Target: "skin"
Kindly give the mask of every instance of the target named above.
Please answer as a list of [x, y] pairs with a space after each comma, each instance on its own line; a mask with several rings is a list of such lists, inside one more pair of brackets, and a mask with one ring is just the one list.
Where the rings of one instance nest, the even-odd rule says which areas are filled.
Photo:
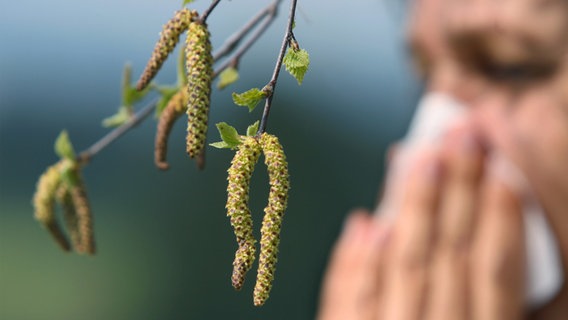
[[[490, 150], [496, 150], [508, 157], [522, 169], [542, 204], [558, 242], [566, 279], [568, 275], [568, 147], [568, 64], [565, 35], [568, 19], [565, 0], [522, 0], [497, 2], [484, 0], [418, 0], [415, 4], [413, 23], [410, 27], [410, 42], [429, 89], [448, 93], [470, 106], [473, 110], [471, 118], [445, 138], [440, 149], [424, 151], [414, 164], [401, 209], [395, 221], [377, 220], [361, 209], [350, 215], [332, 254], [322, 288], [318, 319], [568, 319], [568, 287], [566, 283], [552, 303], [528, 313], [523, 305], [524, 269], [523, 225], [518, 195], [504, 185], [488, 166], [485, 155]], [[459, 39], [481, 39], [472, 50], [478, 56], [464, 55], [456, 45]], [[530, 71], [514, 77], [505, 76], [511, 67]], [[479, 59], [492, 66], [492, 70], [480, 68]], [[532, 72], [552, 68], [554, 72]]]
[[[493, 176], [483, 176], [483, 148], [464, 130], [451, 135], [441, 152], [428, 151], [419, 157], [408, 179], [412, 182], [405, 195], [399, 219], [392, 225], [372, 217], [364, 211], [353, 212], [346, 222], [345, 229], [334, 250], [324, 282], [318, 319], [518, 319], [522, 310], [523, 294], [524, 256], [522, 218], [517, 197]], [[451, 197], [440, 196], [451, 193]]]
[[[521, 82], [506, 78], [495, 78], [490, 74], [476, 71], [456, 53], [454, 60], [473, 77], [484, 83], [477, 96], [463, 98], [472, 106], [479, 131], [493, 148], [501, 152], [518, 164], [527, 176], [539, 199], [545, 208], [545, 212], [559, 244], [565, 277], [568, 273], [568, 215], [565, 210], [568, 206], [568, 170], [565, 165], [568, 160], [568, 96], [565, 89], [568, 85], [568, 57], [567, 52], [568, 2], [560, 0], [535, 0], [505, 1], [501, 9], [491, 8], [493, 23], [489, 19], [479, 22], [476, 15], [459, 15], [459, 11], [471, 11], [483, 7], [482, 1], [469, 0], [448, 9], [443, 27], [446, 33], [458, 37], [466, 35], [487, 39], [489, 56], [497, 66], [502, 61], [515, 61], [514, 57], [529, 69], [537, 67], [546, 68], [537, 60], [554, 67], [552, 73], [528, 73]], [[553, 303], [536, 314], [544, 319], [557, 315], [561, 319], [568, 319], [568, 286], [564, 285], [563, 289]], [[485, 7], [498, 6], [496, 2], [486, 2]], [[532, 50], [526, 49], [527, 45], [533, 46]], [[503, 30], [496, 33], [495, 29]]]

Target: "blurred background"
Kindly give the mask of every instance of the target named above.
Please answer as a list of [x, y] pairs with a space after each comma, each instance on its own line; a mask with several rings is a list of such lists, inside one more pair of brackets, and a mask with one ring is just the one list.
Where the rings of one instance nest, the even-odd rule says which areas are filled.
[[[180, 6], [182, 0], [18, 1], [0, 0], [0, 320], [63, 319], [312, 319], [317, 309], [319, 287], [329, 253], [348, 211], [355, 207], [373, 208], [382, 177], [386, 147], [403, 135], [421, 89], [410, 65], [404, 42], [405, 6], [394, 0], [299, 1], [295, 34], [301, 46], [309, 51], [312, 63], [301, 87], [286, 71], [281, 74], [267, 130], [280, 138], [288, 157], [292, 188], [281, 237], [279, 261], [271, 297], [262, 308], [253, 307], [252, 298], [256, 269], [256, 263], [241, 292], [235, 292], [229, 282], [236, 243], [225, 211], [226, 171], [234, 152], [209, 148], [206, 171], [200, 173], [185, 154], [185, 121], [179, 121], [173, 131], [169, 149], [170, 171], [160, 173], [153, 165], [153, 144], [156, 122], [150, 119], [99, 154], [83, 172], [95, 217], [98, 253], [94, 258], [63, 253], [34, 219], [31, 201], [38, 176], [57, 159], [53, 151], [53, 142], [62, 129], [67, 129], [77, 150], [85, 149], [108, 131], [100, 125], [102, 119], [114, 113], [120, 102], [120, 82], [123, 65], [131, 61], [136, 78], [148, 60], [162, 26]], [[270, 79], [285, 27], [289, 1], [283, 1], [278, 19], [240, 64], [240, 81], [222, 91], [213, 91], [209, 142], [220, 140], [213, 124], [226, 120], [242, 132], [261, 116], [261, 107], [251, 113], [233, 104], [229, 94], [263, 86]], [[217, 47], [267, 2], [256, 0], [222, 1], [209, 20], [213, 46]], [[268, 193], [267, 174], [261, 163], [253, 176], [250, 204], [258, 230]], [[175, 82], [175, 59], [169, 59], [156, 79], [161, 83]], [[210, 1], [200, 0], [190, 6], [202, 11]]]

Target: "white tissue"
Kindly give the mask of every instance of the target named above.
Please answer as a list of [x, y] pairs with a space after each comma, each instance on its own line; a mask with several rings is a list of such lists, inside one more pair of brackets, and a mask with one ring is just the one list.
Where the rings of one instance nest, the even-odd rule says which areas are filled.
[[[527, 290], [526, 297], [529, 307], [535, 308], [551, 300], [561, 287], [563, 279], [557, 246], [540, 205], [534, 195], [522, 172], [508, 159], [494, 151], [490, 156], [489, 163], [490, 170], [497, 173], [503, 180], [522, 195], [527, 257]], [[421, 99], [407, 135], [401, 144], [390, 164], [384, 196], [376, 213], [387, 219], [391, 219], [398, 213], [401, 194], [405, 188], [401, 187], [409, 170], [409, 165], [421, 148], [439, 145], [443, 134], [467, 115], [467, 108], [448, 95], [441, 93], [428, 93]]]

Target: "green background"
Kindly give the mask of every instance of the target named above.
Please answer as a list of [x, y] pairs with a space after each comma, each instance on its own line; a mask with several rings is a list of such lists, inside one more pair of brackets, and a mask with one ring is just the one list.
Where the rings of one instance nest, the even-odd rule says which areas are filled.
[[[120, 1], [1, 1], [0, 13], [0, 320], [62, 319], [312, 319], [316, 311], [320, 283], [330, 249], [350, 208], [373, 207], [383, 174], [385, 148], [403, 134], [420, 91], [407, 57], [404, 41], [404, 6], [395, 1], [300, 1], [295, 32], [300, 45], [310, 52], [312, 63], [301, 87], [285, 72], [281, 74], [267, 131], [278, 135], [288, 156], [292, 188], [282, 233], [279, 261], [271, 297], [263, 308], [253, 308], [252, 299], [256, 264], [241, 292], [235, 292], [229, 283], [235, 242], [225, 211], [226, 170], [234, 152], [209, 148], [207, 169], [200, 173], [184, 153], [184, 120], [177, 124], [170, 139], [169, 158], [172, 167], [166, 174], [153, 167], [154, 119], [143, 124], [97, 156], [84, 172], [95, 218], [98, 253], [94, 258], [62, 253], [33, 218], [31, 202], [36, 180], [45, 168], [57, 160], [52, 145], [61, 128], [67, 129], [77, 150], [84, 149], [108, 131], [100, 126], [100, 121], [114, 112], [120, 101], [119, 83], [124, 62], [131, 61], [136, 77], [148, 59], [161, 27], [180, 6], [181, 1], [134, 0]], [[242, 61], [240, 82], [212, 96], [209, 142], [218, 141], [215, 122], [227, 121], [242, 131], [261, 116], [261, 107], [252, 113], [231, 103], [230, 93], [263, 86], [269, 80], [284, 30], [289, 3], [284, 0], [278, 20]], [[222, 1], [209, 20], [214, 48], [265, 4], [265, 0]], [[251, 204], [256, 226], [259, 230], [268, 190], [264, 165], [258, 165], [252, 181]], [[163, 83], [175, 81], [175, 60], [167, 62], [157, 80]], [[192, 7], [203, 9], [210, 1], [198, 0]]]

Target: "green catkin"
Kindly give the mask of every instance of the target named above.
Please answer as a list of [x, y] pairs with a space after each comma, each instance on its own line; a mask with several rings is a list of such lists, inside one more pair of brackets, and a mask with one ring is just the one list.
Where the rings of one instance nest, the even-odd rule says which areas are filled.
[[63, 216], [67, 230], [74, 248], [76, 251], [80, 252], [81, 248], [81, 239], [80, 232], [78, 226], [78, 218], [68, 186], [64, 183], [58, 187], [56, 194], [56, 199], [63, 211]]
[[167, 22], [164, 26], [159, 39], [155, 46], [152, 55], [135, 87], [140, 91], [145, 88], [157, 73], [168, 56], [174, 49], [179, 40], [180, 35], [186, 30], [187, 30], [192, 20], [194, 20], [197, 16], [197, 12], [185, 8], [175, 12], [174, 17]]
[[253, 222], [248, 205], [250, 179], [261, 152], [260, 146], [257, 140], [252, 137], [246, 137], [242, 144], [240, 144], [228, 170], [228, 185], [227, 189], [228, 197], [226, 207], [236, 238], [239, 247], [236, 252], [233, 264], [232, 283], [233, 287], [237, 290], [241, 289], [244, 282], [246, 273], [250, 270], [254, 261], [256, 249], [252, 229]]
[[70, 193], [74, 208], [75, 208], [77, 219], [77, 229], [79, 234], [80, 240], [79, 239], [80, 246], [77, 252], [84, 253], [91, 255], [95, 254], [96, 250], [94, 235], [93, 220], [91, 210], [87, 196], [85, 186], [79, 171], [77, 168], [73, 173], [74, 183], [70, 188]]
[[198, 158], [203, 153], [206, 139], [211, 87], [211, 83], [213, 71], [212, 67], [213, 61], [211, 51], [210, 36], [206, 24], [199, 21], [195, 21], [189, 24], [188, 35], [186, 41], [186, 65], [188, 81], [187, 87], [189, 98], [187, 112], [188, 117], [187, 138], [187, 152], [191, 158]]
[[59, 246], [65, 251], [70, 251], [70, 245], [59, 225], [55, 219], [55, 209], [54, 211], [55, 198], [57, 190], [62, 181], [61, 178], [60, 168], [62, 163], [58, 162], [48, 168], [40, 177], [37, 184], [35, 193], [33, 198], [34, 214], [35, 217], [50, 233]]
[[278, 247], [280, 240], [280, 233], [283, 216], [287, 206], [289, 186], [289, 178], [287, 161], [281, 145], [277, 137], [264, 133], [258, 139], [265, 157], [265, 162], [268, 171], [270, 187], [268, 205], [264, 208], [265, 215], [262, 222], [260, 248], [259, 264], [256, 284], [254, 290], [254, 306], [262, 306], [268, 298], [271, 288], [277, 261]]
[[182, 88], [172, 97], [165, 108], [160, 115], [155, 140], [155, 163], [158, 168], [162, 170], [166, 170], [170, 167], [166, 160], [167, 154], [167, 141], [172, 128], [175, 122], [180, 116], [186, 112], [188, 100], [188, 94], [184, 87]]

